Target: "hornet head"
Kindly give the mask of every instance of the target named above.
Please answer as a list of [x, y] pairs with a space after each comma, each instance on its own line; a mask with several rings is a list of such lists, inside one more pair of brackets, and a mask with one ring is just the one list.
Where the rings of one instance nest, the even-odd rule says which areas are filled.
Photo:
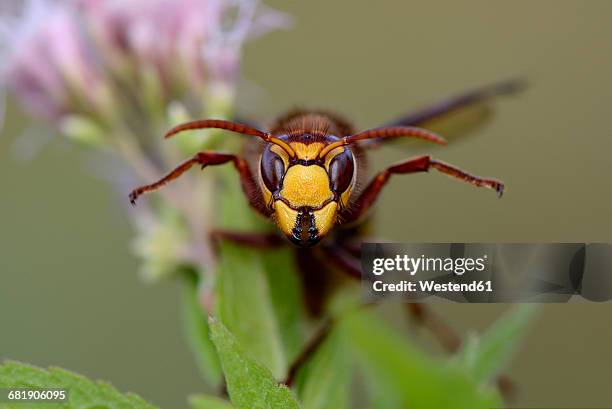
[[342, 145], [329, 148], [334, 142], [341, 141], [338, 137], [330, 135], [320, 138], [315, 138], [309, 134], [290, 137], [282, 136], [278, 138], [286, 142], [290, 150], [274, 144], [267, 145], [260, 158], [259, 174], [260, 185], [266, 202], [273, 212], [273, 217], [278, 227], [287, 238], [298, 246], [311, 246], [319, 242], [329, 232], [336, 222], [338, 211], [346, 206], [352, 189], [355, 184], [355, 169], [354, 156], [349, 147]]

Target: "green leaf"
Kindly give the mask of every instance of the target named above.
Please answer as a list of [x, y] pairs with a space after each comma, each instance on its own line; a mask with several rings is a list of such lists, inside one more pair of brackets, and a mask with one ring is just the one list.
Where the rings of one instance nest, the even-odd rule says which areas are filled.
[[278, 324], [271, 302], [271, 298], [261, 257], [253, 250], [229, 243], [222, 243], [220, 247], [220, 258], [218, 268], [217, 295], [218, 294], [217, 311], [223, 321], [234, 334], [239, 341], [249, 352], [270, 369], [275, 376], [279, 378], [283, 376], [286, 370], [286, 361]]
[[357, 357], [362, 363], [368, 377], [375, 377], [389, 386], [389, 392], [394, 394], [402, 403], [401, 407], [408, 407], [417, 409], [434, 408], [487, 408], [502, 407], [502, 402], [496, 390], [488, 386], [479, 385], [467, 374], [454, 366], [428, 356], [421, 350], [387, 326], [384, 322], [367, 312], [362, 311], [350, 315], [341, 322], [347, 333]]
[[193, 409], [232, 409], [233, 407], [230, 402], [214, 396], [204, 395], [195, 395], [190, 397], [189, 402]]
[[63, 388], [68, 390], [69, 403], [53, 404], [47, 403], [26, 405], [22, 403], [9, 404], [4, 402], [3, 409], [19, 409], [42, 408], [51, 409], [55, 408], [70, 409], [155, 409], [156, 407], [148, 403], [141, 398], [134, 394], [121, 394], [108, 383], [88, 380], [84, 377], [59, 368], [50, 368], [46, 370], [32, 366], [12, 361], [6, 361], [0, 367], [0, 388]]
[[285, 409], [300, 408], [290, 390], [286, 386], [277, 384], [270, 371], [251, 357], [222, 323], [211, 317], [209, 321], [212, 340], [216, 347], [220, 358], [230, 398], [233, 404], [239, 409]]
[[196, 363], [204, 379], [211, 385], [217, 385], [221, 380], [221, 370], [219, 361], [214, 346], [211, 341], [209, 331], [207, 318], [203, 312], [202, 307], [198, 301], [198, 290], [197, 277], [195, 273], [191, 272], [186, 278], [184, 286], [183, 301], [183, 325], [189, 345], [196, 359]]
[[[241, 345], [259, 361], [263, 363], [278, 379], [285, 375], [287, 364], [280, 329], [274, 309], [268, 281], [262, 251], [244, 246], [222, 241], [219, 246], [216, 311], [224, 323], [236, 337]], [[220, 176], [225, 185], [220, 196], [221, 226], [227, 229], [250, 231], [258, 227], [255, 220], [256, 216], [250, 208], [238, 183], [234, 169], [226, 168]]]
[[351, 379], [351, 364], [346, 349], [346, 344], [340, 331], [333, 330], [311, 359], [307, 362], [299, 372], [296, 380], [297, 394], [304, 409], [340, 409], [349, 407], [349, 390]]
[[503, 367], [507, 364], [535, 311], [536, 306], [532, 304], [522, 304], [515, 307], [505, 316], [496, 321], [481, 337], [473, 335], [468, 338], [465, 345], [459, 353], [456, 362], [458, 366], [467, 371], [479, 382], [484, 382], [492, 379], [499, 374]]
[[394, 409], [402, 407], [402, 398], [394, 391], [393, 387], [377, 377], [372, 372], [364, 374], [365, 389], [367, 390], [368, 400], [367, 408], [372, 409]]
[[302, 330], [303, 320], [303, 303], [301, 285], [295, 266], [295, 256], [291, 248], [275, 249], [262, 254], [265, 272], [272, 304], [278, 324], [282, 341], [285, 348], [285, 354], [287, 362], [292, 362], [300, 352], [303, 345], [303, 334]]

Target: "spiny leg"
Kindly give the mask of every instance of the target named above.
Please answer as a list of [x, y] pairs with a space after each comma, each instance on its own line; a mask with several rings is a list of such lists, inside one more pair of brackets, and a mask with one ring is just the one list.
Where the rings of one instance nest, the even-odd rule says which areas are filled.
[[218, 165], [232, 162], [238, 171], [242, 187], [248, 198], [251, 206], [264, 215], [269, 215], [269, 211], [259, 196], [257, 185], [253, 178], [248, 165], [245, 160], [240, 158], [236, 155], [216, 152], [199, 152], [190, 159], [184, 162], [160, 180], [151, 184], [142, 186], [135, 189], [128, 195], [133, 206], [142, 194], [157, 190], [179, 177], [193, 166], [199, 164], [203, 170], [206, 166], [213, 165]]
[[467, 183], [480, 187], [485, 187], [496, 191], [496, 192], [500, 198], [503, 194], [504, 190], [504, 184], [496, 179], [478, 177], [470, 174], [452, 165], [439, 161], [437, 161], [427, 157], [429, 161], [429, 167], [432, 167], [441, 172], [455, 178], [460, 179]]
[[130, 193], [129, 197], [132, 204], [135, 204], [137, 199], [143, 194], [157, 190], [179, 177], [193, 166], [197, 164], [201, 165], [202, 169], [207, 166], [221, 164], [238, 159], [235, 155], [211, 152], [199, 152], [190, 159], [184, 162], [164, 177], [161, 179], [151, 184], [142, 186], [135, 189]]
[[462, 180], [467, 183], [481, 187], [486, 187], [495, 190], [501, 198], [504, 188], [503, 183], [494, 179], [483, 178], [472, 175], [464, 171], [449, 164], [431, 159], [429, 156], [420, 156], [404, 162], [394, 165], [379, 173], [364, 190], [351, 208], [341, 215], [343, 224], [355, 221], [365, 214], [377, 198], [382, 189], [393, 174], [406, 174], [420, 172], [425, 172], [432, 168], [450, 176]]

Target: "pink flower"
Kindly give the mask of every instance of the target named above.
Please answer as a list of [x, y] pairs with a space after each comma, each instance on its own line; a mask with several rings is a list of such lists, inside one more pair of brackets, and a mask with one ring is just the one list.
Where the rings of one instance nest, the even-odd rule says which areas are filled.
[[71, 104], [71, 88], [85, 87], [85, 96], [89, 103], [95, 103], [95, 98], [90, 91], [102, 80], [93, 60], [87, 54], [87, 49], [74, 16], [74, 10], [51, 2], [38, 0], [26, 2], [23, 20], [12, 27], [6, 23], [2, 26], [5, 42], [9, 42], [2, 73], [4, 81], [33, 112], [46, 118], [52, 119], [66, 112]]
[[108, 112], [117, 102], [112, 99], [138, 100], [140, 96], [130, 97], [125, 94], [152, 85], [158, 88], [162, 106], [176, 99], [188, 99], [190, 95], [200, 98], [206, 86], [216, 81], [233, 84], [238, 71], [241, 47], [245, 40], [287, 23], [287, 19], [280, 13], [260, 7], [257, 0], [4, 0], [14, 7], [8, 11], [0, 9], [0, 37], [5, 44], [5, 57], [1, 67], [3, 80], [31, 111], [47, 119], [54, 119], [66, 113]]

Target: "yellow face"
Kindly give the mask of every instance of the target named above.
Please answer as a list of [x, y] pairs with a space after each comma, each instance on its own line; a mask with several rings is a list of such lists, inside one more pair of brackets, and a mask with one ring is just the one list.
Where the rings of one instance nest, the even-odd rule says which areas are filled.
[[[317, 142], [308, 144], [293, 142], [289, 144], [297, 156], [292, 159], [279, 146], [273, 146], [262, 155], [259, 180], [265, 200], [273, 212], [273, 218], [281, 231], [295, 244], [301, 246], [311, 246], [319, 242], [335, 225], [339, 210], [346, 206], [354, 181], [354, 167], [352, 161], [352, 153], [343, 147], [331, 151], [323, 158], [317, 159], [319, 153], [325, 144]], [[351, 164], [345, 166], [348, 159]], [[337, 176], [340, 176], [340, 184]]]

